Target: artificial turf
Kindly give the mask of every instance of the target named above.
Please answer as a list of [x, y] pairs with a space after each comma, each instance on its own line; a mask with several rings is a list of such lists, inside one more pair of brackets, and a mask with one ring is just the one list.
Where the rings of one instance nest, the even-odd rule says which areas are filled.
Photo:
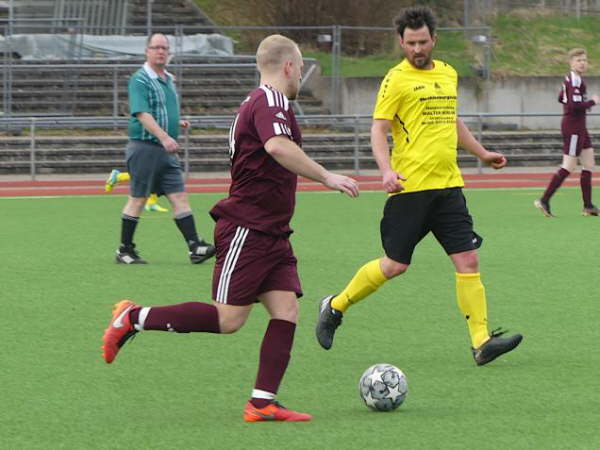
[[[2, 292], [0, 449], [119, 449], [123, 448], [288, 449], [354, 448], [461, 449], [599, 448], [600, 442], [596, 427], [600, 417], [597, 284], [600, 217], [580, 217], [579, 189], [560, 190], [551, 204], [558, 219], [545, 219], [531, 204], [540, 192], [532, 190], [469, 190], [466, 194], [477, 232], [485, 238], [480, 252], [482, 278], [487, 290], [490, 327], [503, 326], [526, 337], [518, 350], [480, 368], [472, 360], [466, 326], [456, 307], [453, 268], [439, 245], [429, 236], [418, 246], [410, 271], [348, 311], [331, 351], [321, 350], [313, 335], [320, 297], [339, 291], [362, 264], [380, 255], [379, 220], [385, 195], [366, 191], [356, 201], [331, 193], [299, 193], [292, 239], [305, 294], [291, 362], [278, 396], [283, 404], [314, 415], [311, 423], [243, 423], [242, 410], [254, 383], [260, 341], [269, 318], [258, 305], [243, 330], [230, 336], [144, 332], [125, 347], [113, 365], [103, 363], [99, 345], [113, 303], [125, 297], [148, 306], [194, 300], [209, 301], [213, 260], [196, 267], [188, 263], [185, 245], [169, 215], [145, 212], [135, 240], [148, 266], [122, 266], [114, 263], [123, 196], [16, 199], [1, 198]], [[382, 361], [396, 365], [406, 373], [409, 385], [408, 399], [396, 412], [373, 413], [359, 400], [357, 382], [365, 368]], [[206, 212], [221, 194], [191, 195], [199, 230], [212, 239], [212, 223]]]

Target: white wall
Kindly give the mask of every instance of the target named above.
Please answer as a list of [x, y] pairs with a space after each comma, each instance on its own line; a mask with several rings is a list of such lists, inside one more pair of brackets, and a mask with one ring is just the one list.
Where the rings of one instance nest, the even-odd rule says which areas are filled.
[[[470, 77], [459, 79], [459, 113], [465, 114], [482, 112], [497, 113], [562, 113], [562, 107], [557, 100], [563, 77], [512, 77], [486, 82]], [[341, 97], [343, 114], [371, 114], [381, 79], [376, 77], [366, 77], [362, 78], [342, 78]], [[560, 127], [560, 117], [519, 118], [515, 117], [485, 119], [487, 123], [499, 123], [517, 125], [518, 128], [541, 129], [555, 129]], [[322, 76], [320, 86], [314, 86], [313, 92], [328, 105], [330, 101], [327, 97], [330, 89], [330, 78]], [[594, 93], [600, 94], [600, 77], [585, 77], [589, 96]], [[600, 116], [589, 116], [588, 120], [588, 128], [600, 128]], [[600, 113], [600, 105], [592, 109], [592, 112]]]

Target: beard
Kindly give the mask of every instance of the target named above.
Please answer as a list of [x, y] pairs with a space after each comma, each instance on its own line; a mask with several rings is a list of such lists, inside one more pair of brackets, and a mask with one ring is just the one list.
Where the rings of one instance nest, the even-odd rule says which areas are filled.
[[431, 55], [427, 56], [423, 55], [418, 57], [413, 57], [411, 61], [410, 61], [414, 67], [421, 69], [427, 68], [431, 63], [432, 61]]

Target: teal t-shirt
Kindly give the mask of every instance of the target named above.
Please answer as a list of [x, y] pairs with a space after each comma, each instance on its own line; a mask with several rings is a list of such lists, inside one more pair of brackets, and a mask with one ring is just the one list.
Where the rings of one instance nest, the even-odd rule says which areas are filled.
[[129, 106], [130, 113], [128, 131], [129, 139], [145, 140], [160, 143], [156, 137], [147, 131], [135, 116], [136, 113], [145, 112], [151, 114], [161, 128], [167, 132], [173, 139], [177, 139], [179, 134], [179, 101], [172, 75], [167, 72], [166, 81], [157, 75], [146, 62], [143, 67], [132, 75], [128, 83]]

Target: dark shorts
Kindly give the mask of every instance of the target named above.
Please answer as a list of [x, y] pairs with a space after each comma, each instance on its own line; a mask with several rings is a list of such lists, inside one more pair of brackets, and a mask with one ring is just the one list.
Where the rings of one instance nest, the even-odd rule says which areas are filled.
[[258, 301], [258, 296], [266, 292], [276, 290], [295, 292], [298, 298], [302, 296], [301, 286], [297, 270], [297, 260], [294, 255], [289, 239], [285, 237], [277, 237], [243, 227], [235, 225], [223, 219], [219, 219], [215, 226], [216, 261], [213, 274], [212, 296], [215, 301], [226, 304], [242, 306], [251, 304]]
[[156, 193], [159, 195], [184, 192], [185, 188], [180, 163], [176, 154], [169, 153], [160, 145], [148, 141], [134, 140], [130, 140], [126, 149], [126, 160], [127, 168], [131, 178], [130, 183], [130, 195], [133, 197], [148, 197], [152, 193]]
[[384, 208], [384, 213], [380, 225], [382, 244], [387, 256], [395, 261], [406, 264], [410, 264], [413, 252], [417, 244], [431, 231], [448, 255], [476, 249], [480, 247], [483, 239], [473, 231], [473, 222], [467, 208], [465, 199], [461, 188], [449, 188], [447, 189], [429, 190], [411, 193], [394, 195], [388, 198]]
[[575, 133], [567, 133], [564, 129], [562, 134], [563, 138], [563, 154], [576, 157], [580, 156], [582, 150], [588, 148], [592, 147], [591, 139], [586, 129], [579, 132]]

